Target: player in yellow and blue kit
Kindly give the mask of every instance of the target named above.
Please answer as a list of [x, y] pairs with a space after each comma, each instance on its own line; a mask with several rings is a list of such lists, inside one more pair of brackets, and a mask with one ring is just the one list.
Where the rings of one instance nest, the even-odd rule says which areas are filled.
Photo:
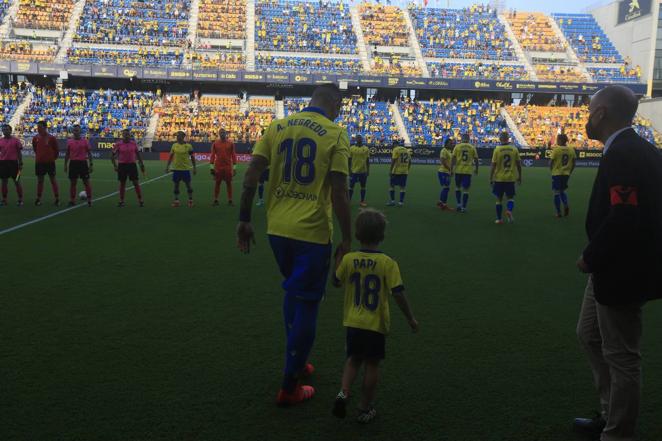
[[565, 217], [569, 215], [569, 205], [566, 191], [568, 187], [568, 183], [570, 176], [574, 170], [576, 162], [576, 155], [574, 148], [567, 146], [568, 138], [564, 133], [557, 136], [557, 146], [552, 151], [550, 161], [550, 167], [552, 175], [552, 189], [554, 193], [554, 202], [557, 218], [561, 218], [561, 203], [563, 204]]
[[392, 151], [392, 161], [390, 171], [390, 202], [386, 205], [391, 206], [395, 206], [395, 187], [400, 187], [400, 199], [398, 204], [401, 208], [404, 204], [407, 181], [408, 176], [411, 165], [411, 151], [403, 146], [399, 146], [394, 143]]
[[366, 201], [366, 192], [367, 178], [369, 174], [369, 167], [370, 151], [368, 147], [363, 145], [363, 140], [362, 136], [358, 135], [356, 137], [356, 144], [350, 147], [350, 169], [351, 171], [349, 189], [349, 197], [351, 201], [353, 195], [354, 187], [358, 182], [361, 188], [360, 193], [361, 197], [360, 206], [363, 207], [367, 206]]
[[367, 423], [375, 418], [376, 412], [373, 405], [379, 374], [379, 364], [385, 357], [385, 335], [389, 332], [390, 322], [389, 299], [394, 299], [406, 317], [411, 328], [415, 333], [418, 329], [418, 323], [414, 317], [404, 293], [404, 287], [397, 262], [377, 249], [385, 236], [386, 219], [383, 213], [370, 209], [360, 211], [356, 221], [356, 238], [361, 242], [361, 250], [347, 254], [343, 259], [335, 273], [334, 282], [336, 286], [345, 286], [344, 313], [343, 325], [347, 328], [346, 343], [347, 358], [342, 379], [342, 387], [336, 398], [333, 414], [340, 418], [346, 417], [346, 404], [350, 394], [350, 389], [362, 365], [365, 365], [363, 384], [363, 392], [359, 407], [358, 422]]
[[455, 140], [450, 137], [445, 140], [444, 146], [441, 150], [440, 155], [440, 166], [438, 170], [438, 177], [441, 188], [440, 197], [437, 206], [443, 210], [450, 210], [447, 204], [448, 196], [450, 188], [451, 178], [452, 151], [455, 145]]
[[179, 198], [180, 190], [180, 182], [183, 181], [187, 188], [188, 198], [188, 206], [193, 207], [193, 189], [191, 183], [191, 168], [196, 174], [196, 164], [192, 145], [185, 142], [185, 134], [182, 130], [177, 133], [177, 141], [173, 143], [166, 168], [166, 173], [173, 171], [172, 177], [174, 184], [174, 200], [172, 204], [173, 207], [180, 207], [180, 202]]
[[477, 150], [470, 142], [470, 135], [465, 133], [461, 138], [461, 143], [456, 145], [453, 150], [452, 166], [451, 173], [455, 175], [455, 179], [457, 211], [462, 213], [466, 212], [469, 196], [469, 190], [471, 186], [472, 177], [472, 173], [477, 175], [479, 164]]
[[307, 361], [314, 342], [319, 304], [324, 294], [331, 259], [333, 228], [332, 211], [335, 211], [342, 234], [342, 241], [336, 251], [336, 263], [349, 251], [351, 244], [351, 217], [347, 189], [349, 150], [349, 140], [346, 130], [333, 122], [339, 115], [342, 103], [342, 95], [337, 85], [325, 84], [315, 89], [309, 106], [298, 113], [273, 121], [255, 146], [252, 160], [245, 175], [237, 234], [237, 243], [240, 251], [247, 253], [254, 242], [254, 234], [251, 222], [251, 208], [261, 174], [270, 167], [270, 183], [266, 189], [267, 227], [271, 248], [284, 279], [282, 286], [285, 292], [283, 310], [287, 342], [285, 366], [282, 385], [277, 397], [277, 405], [291, 405], [310, 399], [316, 393], [313, 387], [299, 384], [300, 379], [311, 374], [314, 369]]
[[501, 145], [497, 146], [493, 153], [490, 181], [493, 188], [493, 194], [497, 197], [496, 208], [496, 212], [497, 218], [495, 223], [502, 224], [503, 200], [504, 194], [508, 197], [506, 213], [506, 217], [510, 223], [514, 221], [513, 212], [514, 208], [515, 186], [515, 181], [521, 185], [522, 179], [522, 172], [520, 156], [517, 148], [510, 144], [510, 135], [506, 132], [502, 132], [499, 137]]

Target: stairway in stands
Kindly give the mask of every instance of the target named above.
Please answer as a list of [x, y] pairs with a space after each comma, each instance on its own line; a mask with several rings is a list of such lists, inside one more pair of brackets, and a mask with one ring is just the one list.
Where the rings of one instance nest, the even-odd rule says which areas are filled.
[[417, 63], [420, 67], [422, 72], [423, 77], [427, 78], [431, 77], [428, 68], [428, 67], [423, 56], [422, 52], [411, 17], [408, 10], [404, 10], [403, 13], [404, 17], [409, 33], [409, 45], [413, 48]]
[[72, 47], [73, 39], [77, 30], [79, 21], [85, 6], [86, 0], [78, 0], [75, 4], [64, 37], [60, 43], [60, 47], [56, 56], [55, 61], [57, 63], [64, 63], [66, 60], [68, 50]]
[[390, 109], [392, 112], [398, 131], [399, 136], [403, 139], [405, 146], [412, 146], [411, 140], [401, 115], [398, 103], [397, 104], [397, 100], [395, 103], [389, 104]]
[[368, 52], [366, 47], [365, 40], [362, 29], [360, 19], [360, 15], [358, 10], [358, 6], [354, 5], [350, 7], [350, 13], [352, 25], [357, 38], [357, 46], [364, 71], [370, 71], [371, 69], [370, 60]]
[[529, 147], [529, 146], [526, 140], [523, 136], [515, 122], [507, 111], [505, 107], [500, 108], [500, 115], [506, 122], [514, 137], [521, 147]]
[[518, 59], [525, 67], [529, 75], [530, 81], [538, 81], [538, 78], [534, 68], [529, 61], [520, 44], [508, 21], [502, 14], [498, 14], [498, 19], [505, 28], [507, 36], [512, 43], [515, 50], [515, 53]]
[[[10, 126], [15, 129], [19, 126], [20, 122], [30, 105], [33, 98], [33, 94], [32, 91], [28, 91], [24, 97], [23, 100], [17, 107], [9, 122]], [[22, 135], [15, 130], [15, 136], [20, 136]]]
[[255, 71], [255, 0], [247, 0], [246, 7], [246, 71]]
[[11, 24], [16, 17], [19, 7], [19, 0], [13, 0], [11, 6], [7, 9], [6, 14], [0, 26], [0, 39], [4, 39], [8, 37], [11, 29]]

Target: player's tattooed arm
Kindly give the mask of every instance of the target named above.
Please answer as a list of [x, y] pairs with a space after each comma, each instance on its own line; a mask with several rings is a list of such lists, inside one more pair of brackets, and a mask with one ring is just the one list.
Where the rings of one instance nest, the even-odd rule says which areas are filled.
[[250, 251], [251, 244], [255, 244], [254, 234], [251, 222], [252, 206], [260, 176], [268, 166], [268, 160], [262, 156], [254, 155], [244, 177], [243, 189], [240, 201], [240, 209], [239, 222], [237, 228], [237, 245], [240, 251], [246, 253]]

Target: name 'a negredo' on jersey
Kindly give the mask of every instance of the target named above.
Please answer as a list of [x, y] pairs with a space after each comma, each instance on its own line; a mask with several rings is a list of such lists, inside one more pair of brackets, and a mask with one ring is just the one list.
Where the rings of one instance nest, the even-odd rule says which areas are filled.
[[[321, 125], [310, 119], [306, 118], [295, 118], [287, 120], [288, 127], [292, 127], [299, 126], [305, 127], [309, 129], [321, 137], [327, 134], [327, 130]], [[279, 123], [278, 127], [278, 131], [285, 130]]]

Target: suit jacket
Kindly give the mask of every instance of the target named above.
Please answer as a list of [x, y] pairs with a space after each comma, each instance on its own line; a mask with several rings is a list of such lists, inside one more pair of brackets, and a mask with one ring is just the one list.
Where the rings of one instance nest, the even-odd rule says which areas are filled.
[[642, 138], [632, 129], [627, 129], [617, 136], [602, 159], [595, 180], [590, 200], [586, 221], [586, 227], [589, 243], [582, 255], [593, 276], [595, 297], [600, 304], [613, 306], [639, 303], [662, 297], [662, 152]]

